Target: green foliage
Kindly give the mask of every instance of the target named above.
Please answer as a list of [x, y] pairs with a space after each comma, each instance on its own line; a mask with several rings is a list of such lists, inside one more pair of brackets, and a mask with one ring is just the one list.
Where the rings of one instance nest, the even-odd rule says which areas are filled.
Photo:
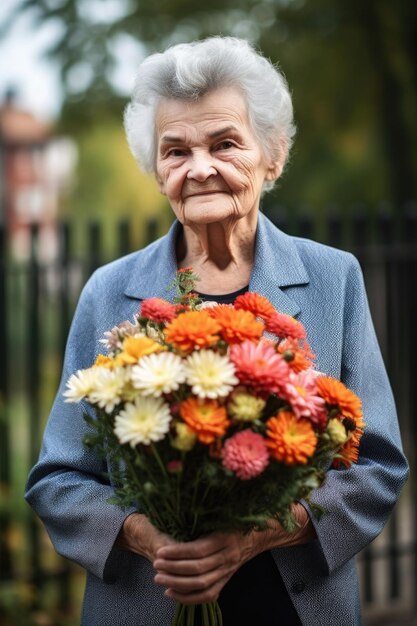
[[[85, 418], [92, 431], [84, 440], [84, 444], [94, 448], [99, 455], [109, 461], [111, 482], [114, 486], [116, 495], [111, 499], [111, 503], [126, 508], [135, 506], [139, 512], [145, 513], [155, 527], [180, 541], [188, 541], [212, 532], [236, 530], [246, 533], [252, 530], [266, 530], [271, 519], [275, 519], [292, 533], [297, 527], [290, 510], [291, 503], [310, 497], [310, 493], [321, 485], [324, 480], [330, 457], [334, 454], [324, 440], [320, 441], [314, 454], [305, 465], [288, 466], [277, 462], [271, 463], [260, 477], [245, 482], [223, 467], [221, 459], [207, 453], [207, 446], [197, 442], [192, 450], [186, 453], [180, 452], [173, 447], [169, 437], [149, 446], [139, 445], [133, 448], [127, 444], [121, 445], [114, 433], [114, 415], [95, 407], [97, 418], [93, 419], [86, 413]], [[177, 470], [169, 470], [171, 463], [176, 463]], [[219, 516], [219, 501], [225, 503]]]
[[90, 124], [105, 111], [119, 120], [122, 101], [112, 81], [118, 43], [122, 40], [142, 46], [142, 52], [160, 50], [170, 44], [216, 34], [230, 34], [247, 38], [260, 47], [274, 62], [278, 60], [288, 79], [293, 95], [299, 132], [293, 155], [293, 163], [279, 189], [267, 202], [276, 204], [276, 197], [285, 205], [304, 204], [317, 207], [333, 202], [343, 205], [361, 200], [372, 204], [389, 199], [399, 210], [407, 202], [416, 198], [417, 162], [416, 151], [411, 148], [417, 142], [417, 103], [416, 4], [410, 0], [354, 0], [345, 3], [332, 0], [239, 0], [214, 0], [207, 5], [186, 0], [165, 0], [154, 3], [143, 0], [121, 0], [117, 3], [77, 0], [22, 0], [20, 11], [30, 11], [40, 24], [50, 21], [61, 24], [62, 35], [49, 53], [60, 63], [67, 100], [63, 112], [64, 125]]
[[151, 218], [158, 218], [165, 230], [171, 212], [152, 177], [141, 172], [129, 150], [122, 128], [120, 120], [109, 115], [101, 117], [92, 125], [80, 128], [74, 136], [78, 149], [78, 161], [75, 180], [71, 195], [63, 211], [76, 222], [99, 220], [103, 224], [106, 237], [104, 243], [106, 249], [114, 245], [113, 225], [121, 218], [128, 219], [133, 228], [132, 237], [135, 241], [135, 249], [145, 243], [145, 229], [147, 221]]

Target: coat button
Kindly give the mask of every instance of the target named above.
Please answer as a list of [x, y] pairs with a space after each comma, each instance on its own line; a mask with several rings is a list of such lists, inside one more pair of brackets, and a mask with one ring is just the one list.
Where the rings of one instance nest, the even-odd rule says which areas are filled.
[[304, 581], [297, 581], [293, 584], [292, 589], [292, 591], [297, 594], [298, 594], [304, 591], [305, 587], [305, 585]]

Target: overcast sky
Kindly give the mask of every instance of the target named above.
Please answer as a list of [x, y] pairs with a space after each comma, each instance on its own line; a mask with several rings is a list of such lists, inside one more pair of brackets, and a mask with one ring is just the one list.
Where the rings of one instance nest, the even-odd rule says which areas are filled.
[[[0, 100], [3, 100], [5, 91], [10, 87], [16, 88], [20, 105], [30, 110], [43, 119], [53, 119], [59, 111], [61, 100], [61, 92], [59, 84], [57, 69], [52, 62], [43, 58], [42, 53], [45, 49], [56, 37], [57, 31], [52, 25], [35, 29], [29, 14], [17, 18], [4, 39], [0, 41]], [[0, 25], [5, 20], [17, 3], [17, 0], [0, 0]]]
[[[47, 24], [40, 28], [34, 24], [29, 13], [17, 18], [4, 39], [0, 41], [0, 102], [4, 99], [5, 90], [13, 86], [17, 92], [19, 105], [31, 111], [42, 119], [53, 120], [58, 114], [62, 100], [58, 69], [52, 60], [45, 58], [42, 54], [49, 45], [54, 42], [59, 34], [57, 25]], [[126, 95], [130, 93], [133, 85], [135, 68], [144, 55], [144, 49], [139, 43], [126, 35], [119, 35], [112, 48], [116, 58], [121, 60], [112, 76], [112, 81], [119, 93]], [[108, 0], [104, 3], [92, 0], [88, 8], [100, 20], [109, 21], [120, 12], [120, 8], [124, 3], [120, 0]], [[0, 0], [0, 26], [5, 20], [20, 0]]]

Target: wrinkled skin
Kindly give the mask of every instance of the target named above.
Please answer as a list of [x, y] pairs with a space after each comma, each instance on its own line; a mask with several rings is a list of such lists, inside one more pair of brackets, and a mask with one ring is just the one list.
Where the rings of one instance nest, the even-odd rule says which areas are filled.
[[263, 551], [276, 547], [285, 547], [308, 542], [315, 536], [313, 527], [307, 512], [301, 504], [294, 504], [293, 511], [300, 527], [294, 534], [288, 534], [277, 522], [271, 522], [269, 530], [260, 532], [256, 531], [244, 535], [239, 532], [222, 533], [218, 532], [189, 542], [176, 542], [170, 537], [158, 531], [143, 514], [132, 513], [125, 521], [118, 539], [119, 547], [130, 550], [148, 559], [156, 570], [155, 583], [166, 587], [165, 594], [178, 602], [186, 604], [197, 604], [216, 600], [225, 584], [240, 566]]
[[275, 161], [265, 155], [255, 137], [248, 120], [245, 100], [240, 92], [232, 88], [223, 88], [209, 93], [196, 101], [164, 100], [158, 107], [155, 121], [157, 141], [156, 175], [160, 190], [167, 197], [176, 216], [184, 227], [183, 238], [179, 243], [177, 254], [180, 265], [193, 267], [201, 279], [199, 289], [208, 294], [221, 284], [224, 294], [247, 284], [253, 263], [254, 243], [260, 199], [263, 183], [279, 178], [285, 158], [285, 151], [281, 138], [277, 138], [279, 158]]

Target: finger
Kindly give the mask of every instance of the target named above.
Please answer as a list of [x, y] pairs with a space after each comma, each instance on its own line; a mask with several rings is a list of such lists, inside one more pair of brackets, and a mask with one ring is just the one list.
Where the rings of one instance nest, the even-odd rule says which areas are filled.
[[227, 561], [227, 557], [224, 550], [222, 550], [203, 558], [185, 559], [176, 560], [157, 558], [153, 563], [153, 567], [159, 572], [174, 575], [195, 576], [202, 575], [220, 567], [224, 566]]
[[158, 572], [154, 578], [155, 583], [159, 584], [165, 587], [175, 589], [175, 591], [183, 593], [190, 593], [210, 588], [221, 580], [227, 575], [229, 575], [231, 570], [224, 568], [217, 568], [203, 574], [196, 576], [185, 576], [171, 575], [165, 572]]
[[178, 543], [162, 546], [157, 552], [157, 558], [177, 560], [182, 559], [193, 559], [202, 558], [216, 553], [223, 549], [228, 542], [227, 535], [218, 533], [220, 534], [213, 534], [206, 537], [202, 537], [193, 541]]
[[210, 587], [203, 590], [199, 590], [189, 593], [185, 593], [169, 587], [165, 592], [165, 596], [169, 597], [178, 602], [185, 604], [200, 604], [209, 602], [213, 602], [217, 600], [222, 589], [230, 578], [229, 574]]

